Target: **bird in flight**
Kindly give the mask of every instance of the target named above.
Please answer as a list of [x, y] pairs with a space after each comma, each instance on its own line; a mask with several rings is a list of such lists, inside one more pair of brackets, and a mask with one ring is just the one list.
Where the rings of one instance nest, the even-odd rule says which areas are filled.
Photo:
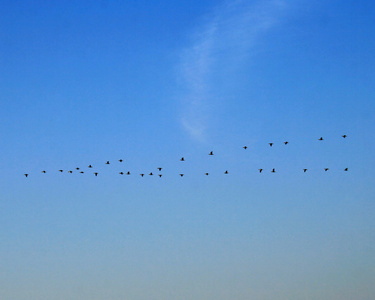
[[210, 175], [208, 174], [210, 173], [205, 173], [206, 176]]
[[269, 143], [270, 147], [274, 146], [273, 145], [273, 143]]
[[47, 172], [44, 170], [40, 172], [45, 173]]
[[122, 162], [123, 162], [123, 159], [120, 159], [117, 161]]
[[59, 172], [63, 172], [63, 170], [59, 170]]
[[108, 165], [111, 163], [108, 161], [105, 163]]
[[178, 174], [182, 177], [185, 175], [183, 174]]
[[121, 175], [125, 174], [123, 172], [119, 172], [120, 176]]
[[229, 173], [227, 169], [224, 173], [224, 174], [228, 174]]
[[208, 155], [214, 155], [212, 150]]
[[324, 168], [325, 171], [328, 171], [330, 169], [328, 168]]
[[145, 175], [142, 173], [139, 175], [142, 177]]
[[348, 168], [345, 168], [344, 171], [348, 171]]
[[130, 171], [129, 170], [126, 174], [126, 175], [130, 175]]
[[246, 146], [242, 147], [246, 150], [248, 147]]
[[25, 177], [28, 177], [29, 174], [24, 174]]
[[151, 173], [150, 171], [149, 175], [153, 175], [152, 171]]
[[284, 144], [286, 145], [290, 142], [287, 141], [285, 141]]
[[348, 136], [344, 134], [344, 135], [341, 136], [344, 138], [346, 138]]
[[79, 172], [82, 174], [85, 172], [81, 171]]
[[162, 174], [158, 174], [158, 175], [161, 179], [162, 175]]
[[79, 170], [81, 168], [77, 167], [76, 170]]
[[96, 172], [93, 174], [96, 176], [99, 174]]
[[260, 174], [263, 170], [264, 169], [258, 169], [259, 171]]
[[185, 161], [185, 160], [183, 156], [180, 160], [181, 161]]
[[323, 137], [321, 137], [317, 140], [323, 141]]
[[276, 172], [274, 167], [271, 172], [274, 173]]
[[92, 168], [92, 165], [89, 165], [88, 168]]
[[304, 172], [308, 171], [306, 170], [308, 169], [303, 169]]
[[160, 167], [156, 168], [160, 171], [163, 169]]
[[71, 171], [67, 171], [70, 173], [74, 172], [70, 170]]

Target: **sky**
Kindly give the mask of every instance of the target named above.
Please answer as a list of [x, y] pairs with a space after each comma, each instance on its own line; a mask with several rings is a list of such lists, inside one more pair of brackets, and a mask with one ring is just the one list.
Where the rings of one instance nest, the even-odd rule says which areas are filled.
[[319, 299], [366, 300], [375, 298], [375, 187], [374, 183], [375, 119], [375, 2], [366, 0], [324, 1], [291, 0], [111, 1], [3, 1], [0, 6], [0, 298], [8, 300], [106, 299], [206, 299]]

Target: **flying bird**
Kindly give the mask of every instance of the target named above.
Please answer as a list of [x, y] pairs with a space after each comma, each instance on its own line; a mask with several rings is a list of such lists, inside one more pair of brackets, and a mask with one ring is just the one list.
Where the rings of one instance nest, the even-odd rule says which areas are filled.
[[271, 172], [274, 173], [276, 172], [274, 167]]
[[126, 174], [126, 175], [130, 175], [130, 171], [129, 170]]
[[341, 136], [344, 138], [346, 138], [348, 136], [344, 134], [344, 135]]
[[120, 176], [121, 175], [125, 174], [123, 172], [119, 172]]
[[183, 174], [178, 174], [182, 177], [185, 175]]
[[214, 155], [212, 150], [208, 155]]
[[142, 177], [145, 175], [142, 173], [139, 175]]
[[47, 172], [44, 170], [40, 172], [45, 173]]
[[120, 159], [117, 161], [122, 162], [123, 162], [123, 159]]
[[321, 137], [317, 140], [323, 141], [323, 137]]
[[109, 165], [110, 163], [108, 160], [105, 164]]
[[246, 150], [248, 147], [246, 146], [242, 147]]
[[328, 168], [324, 168], [325, 171], [328, 171], [330, 169]]
[[345, 168], [344, 171], [348, 171], [348, 168]]
[[63, 172], [63, 170], [59, 170], [59, 172]]
[[88, 168], [92, 168], [92, 165], [89, 165]]
[[96, 172], [93, 174], [96, 176], [99, 174]]
[[228, 174], [228, 170], [227, 169], [224, 173], [224, 174]]
[[210, 175], [208, 174], [210, 173], [205, 173], [206, 176]]
[[158, 175], [161, 179], [162, 175], [162, 174], [158, 174]]
[[185, 161], [185, 160], [183, 156], [180, 160], [181, 161]]
[[163, 169], [160, 167], [156, 168], [160, 171]]
[[273, 145], [273, 143], [269, 143], [270, 147], [274, 146]]
[[25, 177], [28, 177], [29, 174], [24, 174]]
[[71, 171], [67, 171], [70, 173], [74, 172], [70, 170]]
[[287, 141], [285, 141], [284, 144], [286, 145], [290, 142]]
[[81, 168], [77, 167], [76, 170], [79, 170]]
[[258, 169], [259, 171], [260, 174], [263, 170], [264, 169]]
[[82, 174], [85, 172], [81, 171], [79, 172]]
[[303, 169], [304, 172], [308, 171], [306, 170], [308, 169]]
[[149, 175], [153, 175], [152, 171], [151, 173], [150, 171]]

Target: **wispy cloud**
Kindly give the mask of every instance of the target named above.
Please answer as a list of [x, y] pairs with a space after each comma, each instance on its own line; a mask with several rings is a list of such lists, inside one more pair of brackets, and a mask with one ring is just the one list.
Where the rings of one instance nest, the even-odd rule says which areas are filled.
[[264, 0], [253, 3], [255, 1], [233, 0], [216, 7], [205, 23], [200, 26], [192, 36], [191, 45], [182, 52], [181, 67], [180, 71], [184, 88], [181, 98], [183, 103], [183, 111], [181, 118], [182, 125], [192, 138], [201, 141], [206, 141], [212, 111], [210, 107], [213, 103], [213, 90], [215, 86], [213, 75], [217, 72], [227, 72], [229, 68], [239, 64], [250, 57], [249, 51], [255, 46], [258, 37], [277, 24], [286, 5], [284, 0]]

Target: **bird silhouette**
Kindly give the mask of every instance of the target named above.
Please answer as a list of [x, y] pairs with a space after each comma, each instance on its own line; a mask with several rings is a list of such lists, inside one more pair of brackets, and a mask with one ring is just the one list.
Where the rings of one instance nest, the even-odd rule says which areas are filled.
[[156, 168], [160, 171], [163, 169], [160, 167]]
[[119, 172], [120, 176], [121, 175], [125, 174], [123, 172]]
[[158, 174], [158, 175], [161, 179], [162, 175], [162, 174]]
[[182, 177], [185, 175], [183, 174], [178, 174]]
[[345, 168], [344, 171], [348, 171], [348, 168]]
[[110, 163], [108, 160], [105, 164], [109, 165]]
[[76, 170], [79, 170], [81, 168], [77, 167]]
[[63, 172], [63, 170], [59, 170], [59, 172]]
[[264, 169], [258, 169], [259, 171], [260, 174], [263, 170]]
[[303, 169], [304, 172], [308, 171], [306, 170], [308, 169]]
[[151, 173], [150, 171], [149, 175], [153, 175], [152, 171]]
[[208, 174], [210, 173], [205, 173], [206, 176], [210, 175]]
[[99, 174], [96, 172], [93, 174], [96, 176]]
[[120, 159], [117, 161], [122, 162], [123, 162], [123, 159]]
[[130, 175], [131, 174], [129, 170], [126, 174], [126, 175]]
[[208, 155], [214, 155], [212, 150]]
[[273, 145], [273, 143], [269, 143], [270, 147], [274, 146]]
[[27, 178], [29, 174], [25, 174], [23, 175]]
[[185, 161], [185, 160], [183, 156], [180, 160], [181, 161]]
[[341, 136], [344, 138], [346, 138], [348, 136], [344, 134], [344, 135]]
[[242, 147], [246, 150], [248, 147], [246, 146]]
[[142, 173], [139, 175], [142, 177], [145, 175]]
[[274, 167], [271, 172], [274, 173], [276, 172]]
[[325, 171], [328, 171], [330, 169], [328, 168], [324, 168]]
[[285, 141], [284, 144], [286, 145], [290, 142], [287, 141]]
[[324, 140], [323, 137], [321, 137], [317, 140], [323, 141]]
[[81, 174], [85, 173], [83, 172], [85, 171], [80, 171]]
[[70, 170], [70, 171], [67, 172], [72, 173], [74, 172]]
[[40, 172], [45, 173], [47, 172], [44, 170]]
[[89, 165], [88, 168], [92, 168], [92, 165]]
[[227, 169], [224, 173], [224, 174], [228, 174], [229, 173]]

